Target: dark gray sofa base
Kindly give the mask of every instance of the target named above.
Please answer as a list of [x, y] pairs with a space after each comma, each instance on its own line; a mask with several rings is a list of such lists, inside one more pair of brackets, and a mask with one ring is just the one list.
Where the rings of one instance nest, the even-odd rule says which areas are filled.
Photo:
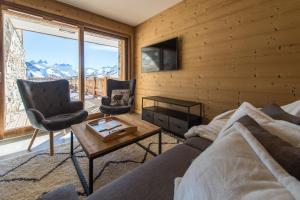
[[192, 147], [197, 149], [201, 151], [201, 152], [205, 150], [212, 142], [211, 140], [205, 138], [197, 137], [193, 137], [188, 139], [183, 143], [185, 144]]
[[[132, 171], [124, 175], [99, 189], [87, 198], [87, 200], [172, 200], [174, 195], [174, 179], [177, 177], [182, 177], [187, 169], [195, 158], [209, 146], [212, 142], [204, 138], [198, 137], [187, 139], [184, 144], [181, 144], [171, 149], [136, 168]], [[48, 194], [48, 196], [56, 196], [52, 194]], [[50, 192], [55, 193], [56, 191]]]
[[75, 189], [75, 186], [71, 185], [68, 185], [61, 187], [51, 192], [49, 192], [43, 195], [36, 200], [79, 200], [79, 198]]
[[[174, 179], [177, 177], [182, 177], [187, 169], [195, 158], [212, 143], [210, 140], [198, 137], [189, 139], [183, 144], [177, 146], [159, 156], [158, 156], [135, 169], [94, 192], [87, 200], [142, 200], [172, 200], [174, 191]], [[197, 149], [190, 145], [188, 141], [192, 139], [194, 145], [198, 144]]]

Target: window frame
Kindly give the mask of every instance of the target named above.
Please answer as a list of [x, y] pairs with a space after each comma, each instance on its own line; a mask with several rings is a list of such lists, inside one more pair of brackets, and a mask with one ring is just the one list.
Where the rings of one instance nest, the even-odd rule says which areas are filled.
[[[3, 43], [3, 14], [5, 10], [15, 11], [34, 16], [41, 17], [48, 20], [51, 20], [75, 26], [79, 28], [78, 46], [79, 60], [79, 82], [80, 100], [84, 102], [84, 91], [85, 85], [84, 64], [84, 31], [91, 32], [103, 35], [116, 38], [124, 41], [124, 50], [122, 51], [123, 57], [122, 56], [123, 67], [121, 67], [122, 74], [121, 79], [128, 80], [132, 73], [130, 68], [131, 58], [131, 47], [132, 39], [131, 35], [126, 34], [95, 25], [58, 15], [39, 10], [24, 6], [9, 2], [4, 2], [0, 4], [0, 12], [1, 10], [0, 19], [0, 84], [0, 140], [5, 138], [18, 136], [28, 134], [29, 132], [34, 130], [33, 127], [29, 126], [7, 130], [5, 130], [5, 78], [5, 69], [3, 51], [4, 50]], [[101, 116], [100, 112], [88, 115], [88, 119], [92, 119], [97, 118]]]

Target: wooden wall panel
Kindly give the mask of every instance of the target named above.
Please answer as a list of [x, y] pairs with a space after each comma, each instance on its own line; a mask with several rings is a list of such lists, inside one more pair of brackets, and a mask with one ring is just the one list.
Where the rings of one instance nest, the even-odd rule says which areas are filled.
[[[136, 27], [135, 36], [135, 72], [137, 80], [136, 102], [135, 106], [136, 112], [141, 112], [141, 97], [151, 95], [161, 95], [169, 97], [199, 101], [204, 103], [205, 116], [207, 120], [224, 111], [236, 107], [246, 100], [258, 106], [271, 102], [283, 104], [299, 99], [300, 77], [300, 0], [292, 0], [288, 2], [279, 0], [186, 0], [155, 16]], [[180, 40], [181, 67], [180, 71], [147, 73], [141, 73], [141, 47], [163, 40], [178, 36]]]

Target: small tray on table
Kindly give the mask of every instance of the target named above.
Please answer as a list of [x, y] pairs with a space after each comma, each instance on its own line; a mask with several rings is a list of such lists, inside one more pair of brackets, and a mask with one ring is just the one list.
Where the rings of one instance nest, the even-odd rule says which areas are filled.
[[129, 123], [125, 121], [113, 116], [108, 116], [110, 117], [106, 117], [90, 121], [86, 123], [86, 127], [92, 132], [98, 136], [104, 142], [118, 138], [133, 133], [137, 131], [137, 127], [132, 125]]

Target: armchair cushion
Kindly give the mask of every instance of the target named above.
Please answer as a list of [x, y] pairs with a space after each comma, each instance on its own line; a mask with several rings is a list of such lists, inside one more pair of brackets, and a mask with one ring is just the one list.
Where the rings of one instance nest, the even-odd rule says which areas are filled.
[[130, 91], [130, 96], [134, 96], [135, 90], [135, 83], [136, 83], [135, 79], [126, 81], [122, 81], [118, 80], [108, 79], [107, 82], [107, 96], [110, 97], [111, 97], [111, 94], [113, 90], [120, 89], [118, 90], [123, 89], [129, 89]]
[[115, 106], [105, 105], [101, 105], [100, 107], [100, 111], [105, 114], [109, 114], [113, 115], [124, 114], [130, 112], [131, 108], [131, 106]]
[[112, 90], [111, 96], [111, 100], [110, 105], [115, 106], [122, 106], [129, 105], [128, 102], [129, 104], [129, 100], [130, 90], [128, 89], [118, 89], [116, 90]]
[[73, 113], [62, 114], [46, 118], [41, 122], [46, 129], [49, 130], [55, 131], [57, 130], [61, 130], [69, 127], [74, 124], [80, 123], [85, 120], [88, 115], [87, 111], [81, 110], [78, 111]]

